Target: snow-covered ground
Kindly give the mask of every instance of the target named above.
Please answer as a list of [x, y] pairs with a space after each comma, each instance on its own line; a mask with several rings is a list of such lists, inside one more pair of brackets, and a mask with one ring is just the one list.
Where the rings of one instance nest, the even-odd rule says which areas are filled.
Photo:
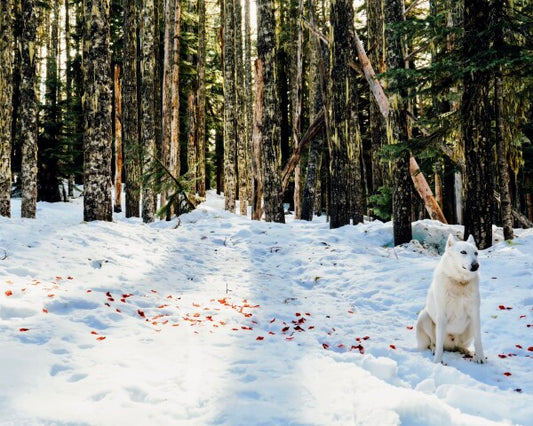
[[455, 353], [445, 353], [444, 364], [433, 364], [430, 351], [417, 352], [414, 326], [418, 310], [422, 308], [434, 268], [439, 259], [437, 249], [450, 231], [459, 234], [462, 228], [424, 221], [414, 224], [414, 237], [421, 241], [392, 249], [392, 224], [373, 222], [330, 230], [322, 217], [310, 223], [289, 219], [286, 225], [258, 222], [223, 211], [223, 199], [212, 193], [196, 211], [169, 222], [159, 221], [149, 226], [117, 214], [113, 223], [82, 223], [82, 200], [56, 204], [38, 203], [37, 220], [20, 219], [20, 200], [13, 200], [13, 219], [0, 218], [0, 263], [0, 425], [353, 425], [447, 425], [533, 424], [533, 230], [519, 232], [513, 244], [500, 243], [480, 253], [483, 341], [488, 363], [481, 366]]

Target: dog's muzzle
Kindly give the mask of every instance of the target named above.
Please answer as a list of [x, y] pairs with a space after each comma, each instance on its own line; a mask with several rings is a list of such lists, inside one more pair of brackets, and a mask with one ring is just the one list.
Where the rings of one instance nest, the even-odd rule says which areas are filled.
[[469, 269], [473, 272], [477, 271], [479, 268], [479, 263], [477, 262], [475, 262], [471, 264], [471, 269]]

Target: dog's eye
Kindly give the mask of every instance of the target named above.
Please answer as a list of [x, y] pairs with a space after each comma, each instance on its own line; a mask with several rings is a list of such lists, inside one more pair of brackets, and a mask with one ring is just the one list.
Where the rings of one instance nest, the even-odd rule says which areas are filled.
[[475, 254], [476, 257], [478, 254], [477, 250], [474, 254]]
[[462, 253], [461, 254], [465, 255], [468, 253], [464, 250], [460, 252]]

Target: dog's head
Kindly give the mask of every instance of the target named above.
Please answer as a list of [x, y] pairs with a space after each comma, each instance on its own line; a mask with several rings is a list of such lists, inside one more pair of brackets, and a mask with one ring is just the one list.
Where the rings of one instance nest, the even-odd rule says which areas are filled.
[[469, 272], [473, 274], [477, 273], [479, 268], [478, 255], [478, 250], [474, 239], [471, 234], [466, 241], [457, 241], [454, 236], [450, 234], [447, 241], [445, 253], [452, 258], [455, 266], [462, 270], [462, 272]]

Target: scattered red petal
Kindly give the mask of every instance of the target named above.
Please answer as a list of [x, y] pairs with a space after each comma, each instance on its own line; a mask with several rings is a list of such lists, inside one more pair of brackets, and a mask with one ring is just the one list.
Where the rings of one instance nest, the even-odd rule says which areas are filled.
[[56, 276], [57, 281], [58, 280], [61, 280], [63, 278], [60, 276]]
[[307, 316], [311, 316], [311, 314], [307, 312], [304, 314]]
[[413, 326], [407, 326], [406, 328], [409, 330], [413, 330]]
[[8, 296], [8, 297], [13, 295], [12, 291], [11, 290], [7, 290], [6, 292], [5, 290], [5, 295]]
[[302, 316], [301, 315], [301, 313], [297, 312], [295, 315], [298, 317]]
[[91, 293], [93, 291], [89, 289], [85, 292], [87, 293]]
[[145, 313], [140, 309], [137, 310], [138, 315], [139, 315], [144, 318], [145, 318]]
[[119, 313], [121, 313], [121, 310], [117, 308], [116, 307], [116, 312]]
[[93, 335], [97, 335], [100, 333], [94, 332], [96, 331], [91, 331], [91, 334]]
[[303, 329], [303, 328], [298, 325], [297, 324], [294, 328], [294, 330], [301, 332], [306, 330]]
[[370, 337], [369, 336], [365, 336], [361, 339], [366, 340], [370, 339]]
[[241, 325], [241, 329], [246, 330], [252, 330], [252, 327], [242, 326]]
[[508, 356], [504, 354], [499, 354], [498, 357], [501, 358], [505, 358]]
[[508, 377], [512, 375], [510, 372], [504, 372], [503, 374]]
[[48, 310], [45, 308], [43, 308], [42, 311], [44, 313], [48, 313]]
[[499, 309], [501, 310], [505, 310], [506, 309], [504, 305], [499, 305]]
[[522, 349], [522, 346], [519, 344], [515, 345], [515, 347], [519, 348], [517, 349]]
[[327, 350], [329, 347], [330, 346], [326, 343], [324, 343], [322, 344], [323, 348]]
[[345, 345], [341, 343], [337, 345], [338, 346], [336, 347], [341, 349], [345, 347]]
[[354, 311], [350, 310], [348, 310], [349, 315], [350, 314], [354, 314]]
[[283, 333], [287, 332], [290, 328], [289, 326], [282, 328], [281, 332]]
[[314, 326], [310, 326], [309, 325], [308, 330], [311, 330], [315, 328]]
[[529, 346], [527, 350], [529, 351], [533, 351], [533, 346], [530, 346], [530, 348]]
[[206, 319], [210, 321], [213, 321], [213, 317], [209, 315], [210, 316], [206, 316]]
[[114, 302], [114, 298], [110, 297], [109, 296], [107, 300], [111, 302]]
[[276, 318], [273, 318], [270, 322], [270, 323], [274, 323], [276, 320]]
[[275, 335], [275, 333], [271, 331], [269, 331], [268, 334], [271, 335]]
[[394, 350], [396, 350], [396, 346], [394, 344], [390, 344], [389, 347]]
[[152, 293], [157, 294], [157, 291], [155, 290], [151, 290]]
[[106, 295], [108, 298], [113, 296], [111, 294], [109, 290], [107, 293], [106, 291]]
[[105, 305], [106, 306], [110, 307], [111, 305], [110, 304], [106, 302]]
[[192, 303], [193, 307], [200, 307], [201, 305], [197, 303], [193, 303], [193, 305]]
[[21, 332], [25, 332], [31, 330], [28, 328], [20, 328], [19, 331]]
[[253, 315], [250, 313], [245, 313], [244, 316], [246, 317], [250, 317]]
[[97, 341], [101, 341], [106, 339], [106, 337], [104, 336], [100, 336], [96, 338]]
[[264, 338], [263, 336], [257, 336], [256, 339], [257, 341], [261, 341], [265, 339]]
[[72, 280], [75, 279], [71, 276], [68, 276], [67, 278], [68, 280]]
[[289, 341], [294, 339], [294, 336], [289, 336], [285, 338], [287, 339], [285, 340], [289, 340]]
[[523, 319], [521, 318], [526, 318], [526, 315], [522, 315], [518, 318]]
[[49, 299], [50, 298], [52, 298], [56, 295], [54, 294], [48, 294]]

